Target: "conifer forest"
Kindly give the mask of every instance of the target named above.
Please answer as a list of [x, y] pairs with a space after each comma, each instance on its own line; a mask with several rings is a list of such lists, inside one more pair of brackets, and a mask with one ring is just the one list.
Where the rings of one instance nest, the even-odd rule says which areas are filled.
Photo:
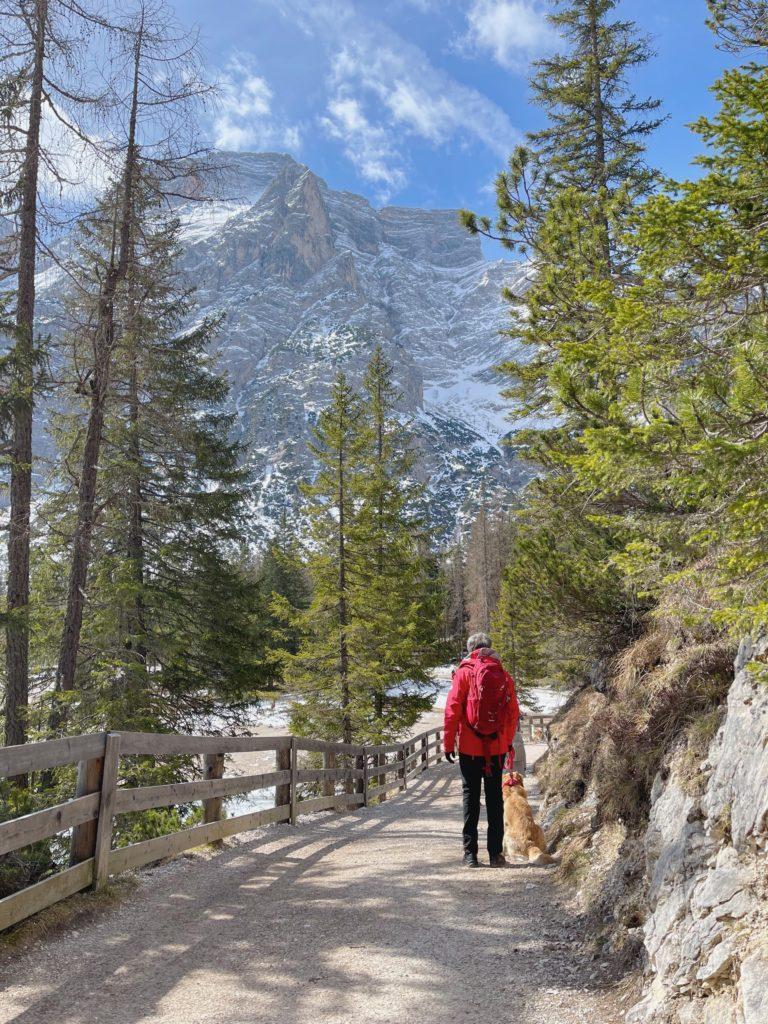
[[[298, 143], [263, 127], [263, 144], [239, 141], [233, 120], [246, 102], [274, 113], [281, 100], [253, 70], [234, 82], [212, 68], [190, 4], [166, 0], [0, 0], [0, 724], [6, 746], [109, 730], [246, 735], [267, 708], [283, 708], [291, 735], [350, 744], [388, 744], [410, 737], [438, 699], [437, 668], [459, 663], [469, 634], [486, 631], [531, 710], [542, 687], [568, 700], [562, 727], [540, 773], [560, 844], [573, 840], [570, 869], [580, 879], [594, 829], [621, 829], [625, 851], [646, 834], [659, 783], [671, 764], [701, 765], [723, 720], [739, 644], [763, 636], [768, 612], [768, 11], [765, 0], [701, 0], [684, 16], [707, 36], [701, 61], [715, 69], [684, 124], [657, 68], [659, 40], [630, 0], [476, 0], [458, 5], [469, 28], [452, 33], [445, 60], [492, 63], [504, 28], [534, 41], [495, 63], [493, 74], [524, 80], [530, 118], [494, 159], [493, 186], [459, 188], [450, 213], [403, 200], [405, 178], [384, 153], [385, 126], [409, 174], [417, 174], [426, 144], [453, 151], [465, 181], [492, 127], [488, 108], [436, 76], [419, 100], [403, 98], [416, 52], [404, 47], [382, 128], [365, 120], [361, 96], [382, 96], [387, 35], [368, 53], [349, 36], [324, 80], [338, 91], [311, 123], [344, 149], [369, 187], [368, 198], [333, 188], [304, 165]], [[0, 779], [0, 822], [51, 806], [73, 790], [72, 767]], [[68, 854], [62, 835], [0, 858], [0, 898], [49, 876]], [[159, 836], [200, 819], [191, 804], [118, 816], [116, 844]], [[141, 786], [197, 779], [198, 762], [181, 754], [162, 763], [133, 757], [127, 781]], [[291, 2], [312, 38], [325, 39], [324, 9]], [[396, 5], [413, 17], [459, 17], [456, 3]], [[614, 899], [628, 949], [642, 921]], [[444, 87], [443, 121], [412, 140]], [[683, 139], [692, 160], [663, 160], [662, 140]], [[339, 31], [353, 33], [356, 3], [338, 5]], [[355, 60], [367, 67], [357, 95], [345, 77]], [[591, 796], [597, 808], [588, 828], [576, 810]], [[763, 688], [763, 654], [748, 663]], [[331, 156], [317, 170], [334, 181]], [[589, 912], [609, 915], [597, 896]]]

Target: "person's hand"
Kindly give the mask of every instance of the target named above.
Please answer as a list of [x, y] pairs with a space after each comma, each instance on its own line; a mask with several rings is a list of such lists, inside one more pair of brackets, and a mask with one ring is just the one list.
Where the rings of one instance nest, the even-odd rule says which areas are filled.
[[455, 763], [455, 754], [452, 752], [446, 752], [445, 757], [448, 762], [448, 763], [453, 764]]

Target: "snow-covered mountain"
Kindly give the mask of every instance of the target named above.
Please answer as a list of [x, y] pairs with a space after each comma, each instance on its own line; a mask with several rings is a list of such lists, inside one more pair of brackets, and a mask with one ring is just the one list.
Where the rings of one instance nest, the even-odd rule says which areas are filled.
[[463, 505], [477, 494], [480, 481], [510, 489], [520, 485], [523, 470], [498, 442], [510, 429], [494, 368], [509, 352], [510, 342], [498, 334], [506, 319], [500, 290], [522, 278], [521, 269], [505, 261], [488, 262], [479, 244], [460, 227], [455, 211], [373, 207], [362, 196], [333, 190], [312, 171], [287, 156], [275, 154], [223, 154], [218, 189], [226, 198], [214, 203], [183, 206], [184, 267], [196, 289], [202, 313], [225, 310], [226, 321], [221, 340], [222, 356], [233, 382], [233, 396], [242, 430], [250, 444], [254, 518], [268, 532], [284, 507], [292, 505], [297, 481], [313, 472], [306, 441], [310, 427], [327, 399], [330, 384], [339, 367], [358, 378], [377, 341], [396, 367], [405, 412], [412, 420], [437, 518], [448, 528]]
[[[186, 203], [178, 209], [183, 225], [183, 269], [196, 289], [200, 316], [224, 310], [226, 317], [220, 340], [223, 362], [232, 379], [232, 397], [240, 430], [249, 447], [254, 537], [273, 532], [284, 510], [291, 517], [299, 480], [314, 472], [306, 442], [319, 410], [327, 403], [330, 385], [339, 367], [358, 380], [374, 345], [380, 342], [396, 369], [404, 416], [411, 420], [421, 457], [420, 472], [429, 485], [435, 520], [447, 531], [478, 494], [481, 484], [510, 491], [520, 485], [525, 471], [499, 442], [510, 428], [499, 392], [501, 383], [493, 369], [510, 351], [510, 341], [500, 336], [506, 315], [500, 289], [523, 279], [519, 265], [484, 259], [479, 242], [460, 227], [455, 211], [375, 207], [360, 195], [332, 190], [320, 177], [285, 154], [220, 154], [214, 180], [217, 202]], [[59, 281], [41, 280], [42, 292], [52, 299]]]

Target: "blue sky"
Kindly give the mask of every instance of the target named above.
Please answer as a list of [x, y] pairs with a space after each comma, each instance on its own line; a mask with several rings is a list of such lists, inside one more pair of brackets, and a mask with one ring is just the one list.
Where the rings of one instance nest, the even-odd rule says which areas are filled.
[[[361, 193], [377, 204], [486, 209], [491, 205], [489, 186], [512, 146], [542, 121], [541, 111], [531, 104], [526, 79], [527, 64], [553, 45], [545, 20], [546, 0], [175, 0], [177, 15], [184, 24], [199, 26], [207, 67], [221, 85], [220, 99], [210, 121], [211, 140], [226, 149], [287, 151], [325, 178], [332, 186]], [[669, 119], [650, 145], [651, 160], [667, 174], [684, 177], [700, 144], [685, 126], [698, 115], [714, 108], [709, 88], [726, 63], [705, 26], [705, 0], [623, 0], [618, 13], [633, 19], [652, 37], [658, 55], [636, 79], [637, 93], [659, 96]]]

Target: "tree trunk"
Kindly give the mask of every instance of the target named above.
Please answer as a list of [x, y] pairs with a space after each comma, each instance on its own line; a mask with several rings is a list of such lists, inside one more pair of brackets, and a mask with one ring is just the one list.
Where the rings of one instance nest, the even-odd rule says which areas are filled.
[[[116, 261], [114, 253], [99, 296], [94, 345], [94, 373], [92, 383], [92, 394], [78, 495], [77, 515], [68, 587], [67, 602], [56, 677], [56, 692], [68, 691], [74, 688], [82, 624], [94, 521], [99, 459], [107, 397], [110, 384], [111, 361], [114, 343], [114, 312], [117, 289], [128, 273], [136, 163], [136, 136], [139, 78], [142, 49], [143, 25], [137, 33], [131, 106], [124, 172]], [[54, 703], [50, 721], [52, 732], [58, 731], [64, 719], [63, 705]]]
[[345, 469], [343, 435], [344, 425], [342, 412], [340, 425], [342, 438], [339, 445], [338, 470], [338, 507], [339, 511], [338, 530], [338, 557], [339, 561], [338, 578], [339, 599], [338, 604], [339, 626], [339, 671], [341, 687], [342, 727], [342, 742], [352, 743], [352, 728], [349, 710], [350, 700], [349, 675], [349, 656], [347, 640], [348, 612], [346, 594], [346, 583], [345, 504], [346, 500], [345, 485]]
[[25, 743], [27, 734], [26, 722], [29, 694], [29, 634], [28, 613], [30, 586], [29, 576], [34, 362], [35, 271], [36, 267], [38, 178], [40, 157], [40, 134], [48, 8], [47, 0], [36, 0], [34, 11], [35, 43], [29, 99], [27, 133], [21, 185], [21, 201], [15, 354], [15, 368], [10, 491], [10, 513], [8, 553], [6, 656], [5, 743], [9, 745]]
[[[374, 404], [374, 408], [376, 435], [376, 470], [379, 476], [379, 481], [377, 499], [377, 524], [378, 534], [377, 557], [377, 571], [379, 582], [382, 580], [384, 572], [384, 505], [383, 482], [384, 441], [383, 434], [384, 425], [382, 385], [380, 375], [376, 382], [376, 400]], [[378, 688], [374, 695], [374, 716], [380, 733], [384, 712], [384, 693]]]
[[[593, 109], [593, 118], [595, 134], [595, 165], [594, 172], [597, 185], [604, 190], [608, 184], [608, 174], [606, 148], [602, 90], [602, 71], [600, 63], [598, 32], [598, 19], [595, 0], [589, 0], [589, 35], [592, 65]], [[607, 216], [604, 215], [601, 223], [603, 256], [607, 275], [611, 271], [610, 231]]]
[[137, 355], [134, 350], [129, 385], [129, 417], [130, 427], [129, 448], [130, 476], [128, 500], [130, 504], [128, 525], [127, 550], [132, 579], [136, 590], [133, 605], [131, 633], [141, 638], [133, 647], [137, 662], [141, 665], [146, 665], [147, 653], [145, 641], [146, 627], [144, 596], [143, 592], [145, 556], [143, 512], [143, 499], [141, 469], [141, 450], [139, 434], [139, 407]]

